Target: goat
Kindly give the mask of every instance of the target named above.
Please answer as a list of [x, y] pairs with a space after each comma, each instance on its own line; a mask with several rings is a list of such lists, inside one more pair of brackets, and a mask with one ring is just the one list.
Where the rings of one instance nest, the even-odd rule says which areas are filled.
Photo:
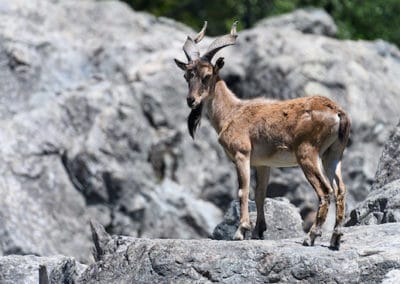
[[229, 158], [234, 162], [237, 171], [239, 187], [238, 194], [240, 201], [240, 223], [234, 236], [234, 240], [243, 240], [246, 232], [251, 230], [248, 209], [248, 201], [250, 182], [250, 167], [255, 167], [257, 183], [255, 193], [257, 216], [256, 224], [251, 238], [262, 238], [266, 227], [264, 212], [264, 202], [271, 167], [290, 167], [299, 165], [318, 196], [319, 204], [314, 223], [303, 242], [304, 246], [313, 246], [316, 238], [321, 235], [321, 227], [325, 221], [330, 203], [330, 193], [334, 192], [336, 207], [336, 220], [330, 243], [330, 249], [339, 249], [345, 210], [345, 198], [346, 190], [341, 171], [341, 161], [349, 136], [351, 123], [348, 114], [333, 101], [323, 96], [313, 96], [281, 101], [271, 101], [261, 98], [245, 100], [237, 98], [218, 74], [224, 64], [224, 59], [220, 56], [213, 65], [212, 58], [220, 49], [235, 44], [237, 36], [236, 28], [237, 22], [233, 24], [230, 34], [217, 38], [211, 44], [205, 54], [201, 56], [196, 44], [204, 38], [207, 22], [205, 22], [203, 27], [193, 40], [189, 35], [183, 47], [188, 63], [174, 59], [177, 66], [185, 72], [184, 76], [188, 84], [187, 104], [192, 109], [187, 121], [190, 134], [193, 139], [205, 107], [211, 123], [218, 135], [218, 140]]

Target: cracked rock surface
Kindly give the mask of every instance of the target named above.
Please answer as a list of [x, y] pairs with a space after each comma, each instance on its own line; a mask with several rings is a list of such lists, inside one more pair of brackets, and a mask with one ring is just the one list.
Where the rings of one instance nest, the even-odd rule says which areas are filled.
[[226, 241], [204, 240], [162, 240], [144, 239], [116, 236], [112, 237], [103, 235], [102, 255], [101, 260], [89, 266], [79, 278], [78, 283], [169, 283], [173, 282], [186, 283], [198, 282], [205, 283], [217, 282], [226, 283], [268, 283], [272, 282], [297, 283], [378, 283], [386, 279], [396, 279], [396, 273], [400, 268], [400, 227], [395, 224], [348, 227], [344, 232], [343, 242], [340, 251], [332, 251], [328, 249], [329, 240], [326, 235], [313, 247], [305, 247], [301, 245], [301, 239], [290, 239], [271, 241]]

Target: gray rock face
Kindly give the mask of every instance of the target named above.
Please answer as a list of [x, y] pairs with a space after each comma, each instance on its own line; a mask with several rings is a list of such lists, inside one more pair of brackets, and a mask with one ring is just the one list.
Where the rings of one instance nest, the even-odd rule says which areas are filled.
[[[87, 226], [89, 218], [99, 219], [109, 232], [136, 236], [196, 238], [209, 236], [216, 225], [222, 218], [222, 211], [215, 205], [226, 208], [233, 197], [233, 172], [207, 128], [201, 132], [203, 139], [194, 144], [186, 133], [185, 119], [188, 112], [182, 98], [185, 90], [180, 77], [170, 75], [176, 72], [172, 59], [181, 48], [181, 43], [191, 30], [175, 22], [132, 11], [124, 4], [116, 2], [73, 1], [42, 1], [38, 4], [27, 0], [0, 2], [0, 57], [3, 64], [0, 70], [0, 77], [4, 83], [0, 86], [0, 143], [1, 202], [0, 215], [0, 254], [71, 255], [87, 263], [90, 259], [90, 236]], [[218, 169], [209, 169], [209, 163], [227, 165]], [[209, 153], [206, 160], [203, 153]]]
[[363, 224], [365, 225], [374, 224], [378, 224], [394, 222], [400, 222], [400, 139], [400, 122], [395, 128], [384, 148], [376, 174], [376, 180], [373, 185], [370, 193], [364, 201], [357, 205], [357, 207], [351, 212], [350, 217], [346, 222], [347, 226]]
[[[26, 284], [47, 283], [75, 283], [78, 277], [84, 270], [87, 267], [77, 262], [72, 258], [63, 256], [41, 257], [31, 255], [21, 256], [13, 255], [11, 256], [6, 256], [0, 257], [0, 282], [6, 284], [13, 284], [22, 283]], [[45, 268], [45, 272], [39, 273], [39, 267]], [[48, 282], [39, 282], [39, 278], [42, 281], [46, 279]]]
[[392, 181], [400, 179], [400, 121], [392, 132], [390, 137], [385, 145], [382, 155], [379, 162], [372, 190], [378, 189]]
[[[297, 208], [284, 198], [280, 199], [276, 199], [266, 198], [264, 203], [265, 221], [266, 219], [267, 229], [263, 235], [263, 239], [268, 239], [272, 240], [299, 237], [304, 235], [302, 227], [302, 220]], [[226, 213], [223, 221], [214, 230], [213, 235], [213, 239], [222, 240], [233, 240], [233, 237], [238, 227], [240, 218], [240, 204], [238, 200], [232, 203], [231, 206]], [[256, 221], [256, 206], [254, 201], [249, 202], [250, 221], [254, 229]], [[246, 239], [250, 239], [252, 234], [246, 234]]]
[[[160, 283], [174, 282], [185, 283], [194, 282], [249, 283], [280, 282], [293, 283], [297, 282], [310, 283], [329, 283], [333, 282], [344, 283], [352, 282], [357, 283], [377, 283], [385, 279], [389, 281], [400, 267], [400, 240], [398, 236], [400, 232], [400, 227], [394, 224], [387, 224], [378, 226], [363, 226], [348, 228], [344, 231], [343, 243], [340, 251], [330, 251], [326, 246], [302, 247], [300, 239], [289, 239], [278, 241], [242, 241], [238, 242], [228, 241], [200, 240], [162, 240], [138, 239], [127, 237], [108, 237], [103, 249], [102, 259], [89, 267], [80, 277], [78, 283]], [[323, 238], [322, 243], [328, 245], [328, 239]]]
[[346, 223], [347, 226], [358, 225], [363, 224], [361, 225], [380, 224], [385, 223], [400, 222], [400, 179], [389, 183], [379, 189], [374, 190], [367, 198], [367, 199], [360, 204], [354, 209], [351, 212], [349, 220]]

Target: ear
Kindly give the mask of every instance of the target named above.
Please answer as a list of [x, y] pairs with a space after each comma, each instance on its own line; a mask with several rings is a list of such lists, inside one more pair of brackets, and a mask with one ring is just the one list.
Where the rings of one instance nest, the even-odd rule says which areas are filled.
[[184, 71], [186, 71], [187, 67], [186, 68], [187, 64], [183, 62], [182, 62], [177, 59], [174, 59], [175, 62], [178, 67]]
[[224, 65], [224, 59], [223, 57], [219, 57], [216, 62], [215, 65], [215, 71], [218, 72]]

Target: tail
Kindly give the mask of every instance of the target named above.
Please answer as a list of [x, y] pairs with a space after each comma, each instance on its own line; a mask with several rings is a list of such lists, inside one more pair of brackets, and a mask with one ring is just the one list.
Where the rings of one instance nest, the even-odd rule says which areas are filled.
[[339, 119], [340, 117], [339, 132], [339, 139], [342, 143], [347, 144], [348, 139], [349, 139], [351, 124], [350, 118], [347, 113], [343, 112], [345, 111], [341, 111], [338, 113]]

